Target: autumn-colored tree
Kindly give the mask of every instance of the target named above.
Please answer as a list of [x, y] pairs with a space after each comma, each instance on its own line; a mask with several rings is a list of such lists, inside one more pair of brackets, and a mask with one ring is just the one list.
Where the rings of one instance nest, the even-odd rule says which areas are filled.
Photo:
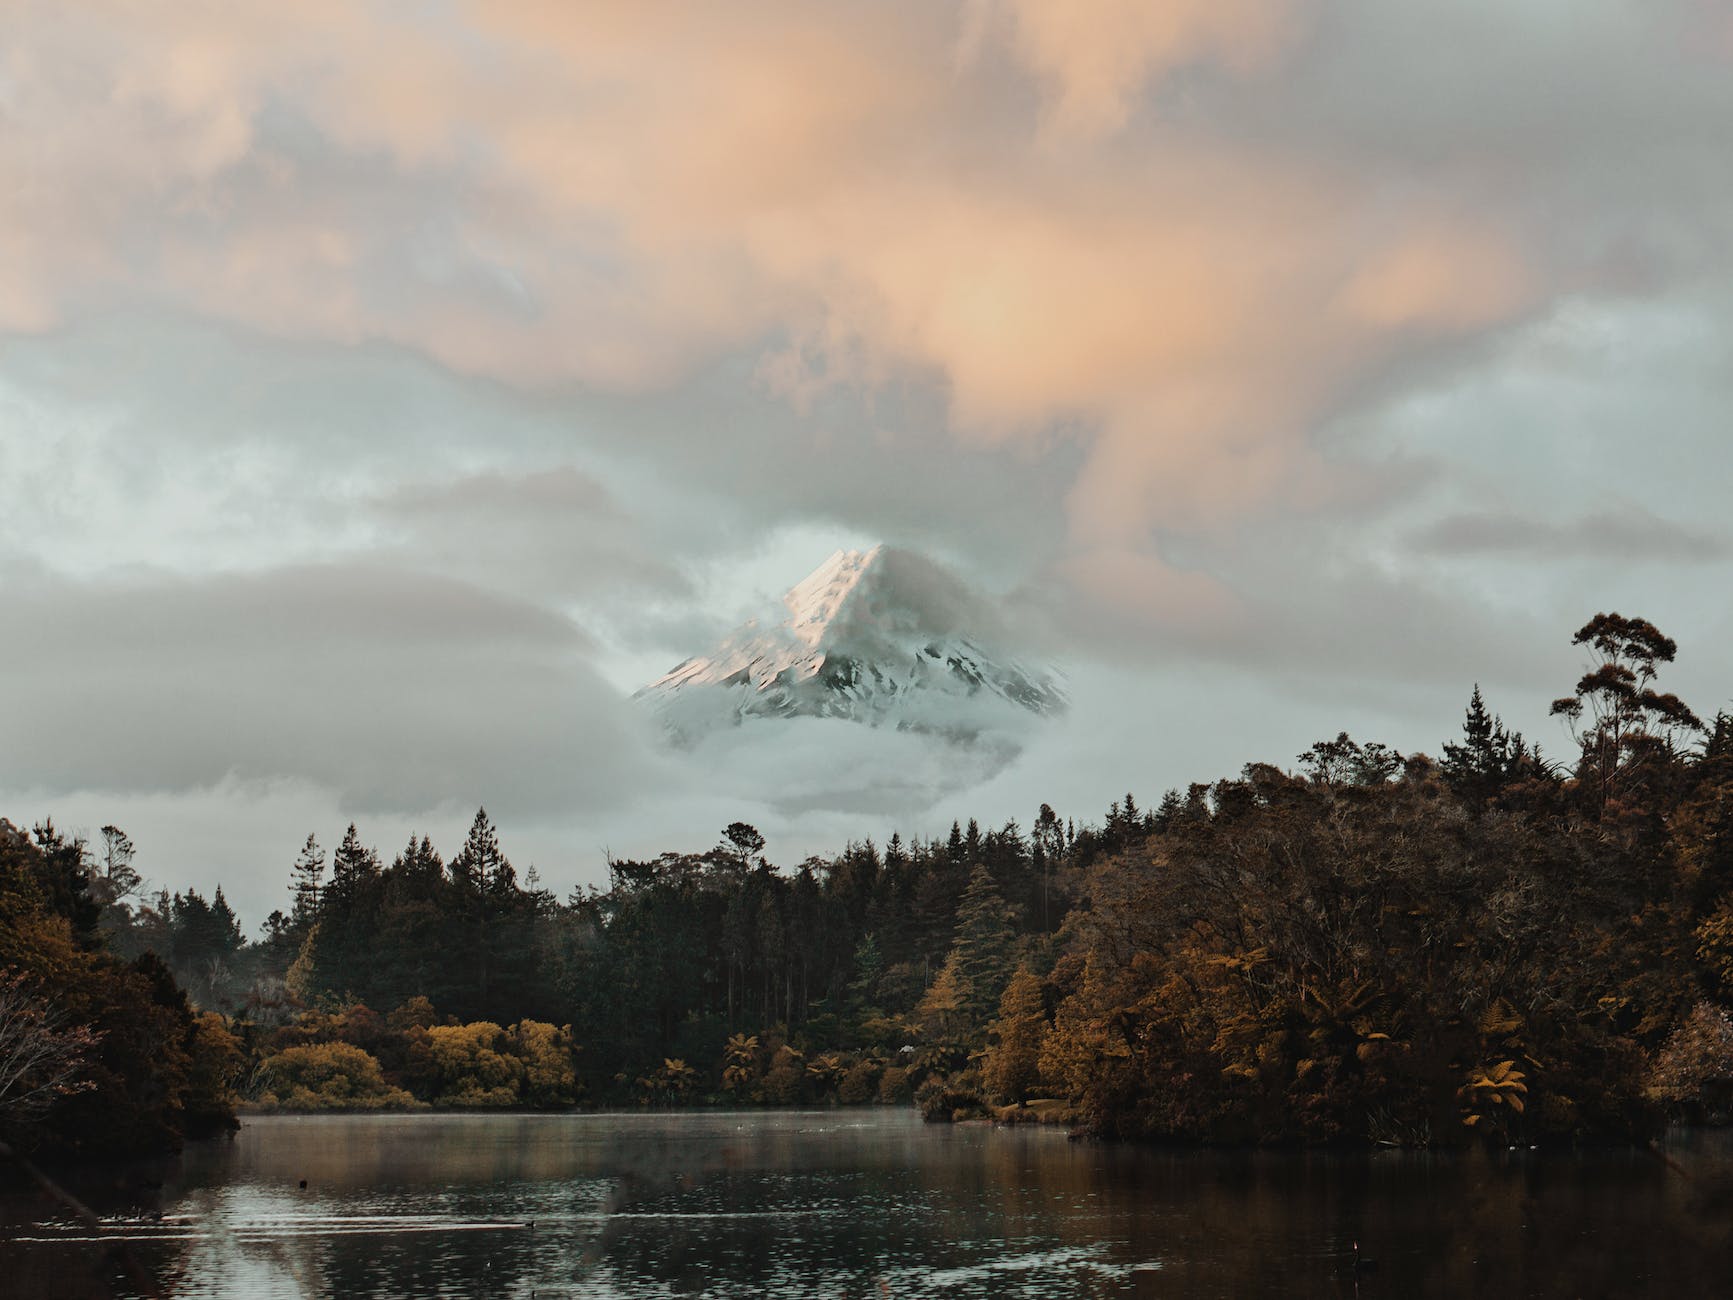
[[288, 1048], [264, 1059], [255, 1074], [254, 1099], [266, 1109], [305, 1111], [359, 1109], [399, 1109], [412, 1107], [416, 1100], [406, 1091], [390, 1086], [383, 1077], [378, 1060], [364, 1050], [347, 1043], [321, 1043]]
[[1689, 1119], [1702, 1119], [1711, 1110], [1725, 1114], [1733, 1102], [1733, 1021], [1724, 1010], [1707, 1002], [1699, 1002], [1655, 1055], [1649, 1089], [1655, 1098]]
[[959, 972], [960, 960], [954, 952], [946, 961], [927, 989], [916, 1009], [916, 1017], [931, 1037], [946, 1039], [954, 1036], [960, 1026], [963, 1013], [965, 988]]
[[1021, 968], [1008, 983], [999, 1004], [999, 1016], [993, 1027], [993, 1037], [982, 1063], [982, 1079], [988, 1091], [1003, 1102], [1021, 1104], [1034, 1094], [1040, 1083], [1040, 1056], [1047, 1028], [1041, 981], [1025, 968]]
[[97, 1044], [96, 1035], [86, 1026], [78, 1024], [31, 987], [30, 982], [18, 971], [0, 971], [0, 1124], [9, 1129], [39, 1121], [60, 1099], [95, 1086], [85, 1074], [89, 1056]]
[[503, 1028], [495, 1022], [477, 1022], [463, 1025], [436, 1026], [426, 1031], [439, 1079], [439, 1094], [434, 1098], [435, 1104], [471, 1108], [508, 1107], [521, 1103], [525, 1063], [509, 1050], [510, 1043]]
[[578, 1089], [574, 1060], [576, 1049], [570, 1025], [557, 1028], [549, 1023], [525, 1020], [514, 1026], [511, 1032], [512, 1048], [523, 1064], [522, 1101], [530, 1106], [553, 1107], [569, 1105], [575, 1101]]

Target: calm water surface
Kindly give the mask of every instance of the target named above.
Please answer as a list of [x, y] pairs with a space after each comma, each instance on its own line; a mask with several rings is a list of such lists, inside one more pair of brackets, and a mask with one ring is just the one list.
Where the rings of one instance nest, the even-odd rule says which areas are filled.
[[[122, 1238], [135, 1269], [173, 1296], [1032, 1296], [1584, 1296], [1733, 1294], [1733, 1141], [1727, 1133], [1677, 1135], [1659, 1156], [1641, 1153], [1463, 1155], [1170, 1152], [1069, 1142], [1059, 1130], [926, 1127], [906, 1110], [546, 1116], [272, 1117], [251, 1120], [233, 1140], [196, 1147], [171, 1167], [84, 1174], [72, 1184], [106, 1219], [101, 1239], [39, 1199], [14, 1191], [0, 1201], [0, 1294], [11, 1296], [137, 1295], [112, 1244]], [[1351, 1266], [1353, 1242], [1373, 1267]]]

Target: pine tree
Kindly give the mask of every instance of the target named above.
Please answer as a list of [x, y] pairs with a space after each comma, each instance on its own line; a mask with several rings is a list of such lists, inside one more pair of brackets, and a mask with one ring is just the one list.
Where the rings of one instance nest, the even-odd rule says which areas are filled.
[[368, 881], [377, 877], [380, 869], [378, 856], [373, 850], [361, 844], [355, 823], [351, 822], [340, 845], [333, 855], [331, 862], [331, 880], [326, 893], [339, 895], [348, 900]]
[[1059, 866], [1063, 851], [1063, 832], [1056, 814], [1049, 804], [1043, 803], [1035, 820], [1030, 840], [1030, 867], [1039, 881], [1040, 901], [1040, 924], [1043, 932], [1051, 932], [1051, 873]]
[[952, 951], [961, 988], [961, 1009], [972, 1027], [984, 1027], [994, 1012], [1013, 968], [1015, 941], [1012, 909], [1003, 899], [986, 867], [976, 866], [958, 905], [955, 944]]
[[291, 869], [291, 890], [294, 899], [290, 925], [303, 937], [317, 919], [326, 861], [325, 853], [313, 834], [309, 834], [302, 850]]
[[321, 897], [319, 934], [311, 953], [314, 981], [319, 992], [345, 995], [369, 1002], [377, 1000], [383, 964], [380, 960], [379, 914], [382, 901], [382, 874], [377, 854], [361, 843], [356, 825], [351, 822], [331, 861], [331, 878]]
[[235, 913], [226, 900], [222, 886], [218, 884], [211, 903], [214, 940], [220, 952], [227, 958], [236, 954], [246, 945], [246, 938]]
[[513, 970], [522, 965], [522, 936], [516, 933], [517, 927], [506, 925], [522, 897], [512, 865], [500, 849], [495, 829], [484, 809], [478, 809], [462, 849], [450, 862], [451, 894], [450, 918], [458, 931], [454, 937], [470, 976], [468, 995], [474, 1000], [464, 1009], [486, 1016], [508, 991], [495, 987], [502, 953], [509, 953]]
[[1440, 769], [1446, 781], [1457, 795], [1472, 805], [1478, 806], [1495, 797], [1519, 772], [1527, 750], [1520, 735], [1507, 732], [1501, 720], [1487, 711], [1480, 688], [1475, 684], [1462, 726], [1463, 743], [1445, 743]]
[[427, 836], [412, 836], [384, 874], [377, 933], [374, 937], [375, 964], [380, 970], [374, 985], [381, 1006], [398, 1006], [414, 996], [426, 996], [442, 1009], [451, 1003], [453, 990], [462, 983], [462, 973], [441, 953], [448, 928], [445, 918], [448, 891], [443, 862]]
[[869, 931], [857, 945], [853, 960], [854, 975], [848, 987], [850, 1005], [856, 1012], [876, 1006], [879, 984], [884, 968], [884, 960], [874, 934]]

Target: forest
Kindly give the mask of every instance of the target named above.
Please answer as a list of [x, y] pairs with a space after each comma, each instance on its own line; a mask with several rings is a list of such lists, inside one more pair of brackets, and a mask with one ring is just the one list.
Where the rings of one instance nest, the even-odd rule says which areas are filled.
[[773, 864], [758, 830], [735, 822], [708, 851], [608, 862], [608, 884], [558, 897], [515, 867], [485, 810], [449, 857], [419, 836], [385, 859], [352, 824], [329, 851], [311, 834], [289, 864], [286, 902], [250, 940], [222, 893], [145, 891], [125, 832], [111, 825], [92, 843], [0, 820], [0, 1138], [20, 1149], [107, 1153], [159, 1150], [232, 1126], [236, 1110], [917, 1104], [929, 1119], [1048, 1120], [1104, 1137], [1240, 1144], [1449, 1145], [1646, 1140], [1669, 1120], [1721, 1121], [1733, 1100], [1733, 716], [1704, 721], [1658, 682], [1678, 647], [1645, 620], [1601, 613], [1575, 635], [1589, 662], [1573, 690], [1550, 706], [1573, 739], [1564, 764], [1505, 727], [1474, 688], [1458, 734], [1431, 758], [1337, 735], [1282, 766], [1266, 764], [1141, 805], [1129, 794], [1083, 823], [1041, 806], [1028, 826], [958, 823], [939, 839], [866, 841], [786, 867]]

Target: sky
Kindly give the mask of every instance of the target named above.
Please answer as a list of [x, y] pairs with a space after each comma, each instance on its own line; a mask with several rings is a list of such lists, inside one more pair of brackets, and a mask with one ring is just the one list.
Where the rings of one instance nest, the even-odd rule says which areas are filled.
[[[607, 856], [706, 849], [730, 820], [758, 823], [784, 865], [859, 837], [939, 833], [955, 815], [1028, 823], [1043, 800], [1072, 817], [1295, 754], [1336, 731], [1430, 753], [1454, 734], [1470, 689], [1559, 758], [1571, 742], [1545, 710], [1582, 669], [1571, 633], [1599, 609], [1651, 618], [1681, 646], [1665, 682], [1707, 716], [1733, 698], [1733, 438], [1726, 427], [1733, 377], [1733, 13], [1716, 0], [884, 0], [712, 5], [570, 0], [0, 1], [0, 692], [0, 815], [89, 834], [120, 824], [154, 884], [224, 889], [251, 926], [283, 899], [288, 867], [309, 831], [331, 846], [351, 820], [387, 857], [415, 830], [451, 851], [484, 803], [514, 861], [560, 891], [603, 880]], [[991, 779], [811, 806], [786, 796], [805, 779], [871, 792], [905, 742], [838, 724], [685, 755], [666, 752], [629, 695], [843, 548], [884, 542], [926, 552], [997, 603], [1071, 682], [1074, 707]]]

